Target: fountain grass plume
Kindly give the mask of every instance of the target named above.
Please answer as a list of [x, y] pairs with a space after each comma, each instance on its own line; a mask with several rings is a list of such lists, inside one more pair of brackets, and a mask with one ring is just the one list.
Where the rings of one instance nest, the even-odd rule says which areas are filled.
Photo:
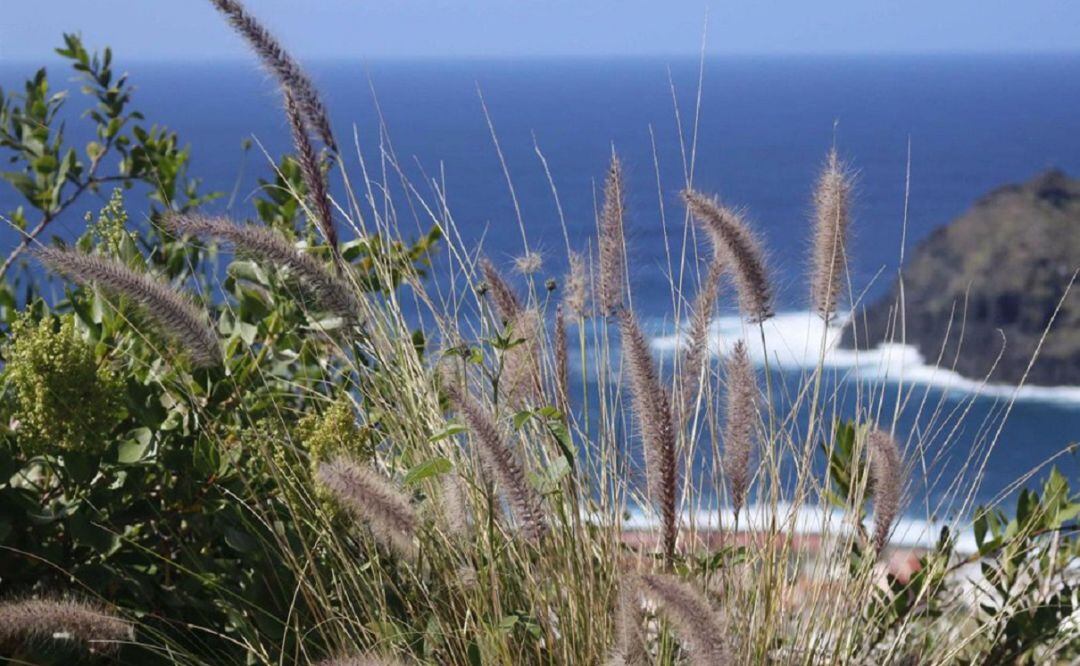
[[121, 643], [134, 641], [134, 628], [132, 624], [98, 605], [74, 600], [52, 599], [27, 599], [0, 603], [0, 642], [21, 640], [29, 642], [42, 641], [68, 642], [72, 645], [93, 653], [115, 652]]
[[339, 503], [368, 523], [374, 535], [383, 543], [408, 559], [415, 559], [416, 551], [414, 540], [418, 524], [417, 515], [408, 497], [387, 479], [370, 468], [344, 456], [337, 456], [329, 461], [320, 464], [316, 474], [318, 481], [332, 493]]
[[621, 161], [613, 154], [604, 190], [604, 200], [599, 222], [599, 237], [600, 269], [597, 302], [601, 315], [608, 316], [613, 314], [622, 306], [625, 281], [624, 240], [624, 212], [625, 208], [624, 189]]
[[463, 540], [469, 538], [471, 534], [469, 516], [469, 510], [466, 499], [465, 492], [461, 479], [455, 470], [440, 476], [440, 500], [437, 508], [441, 517], [443, 525], [452, 537]]
[[165, 215], [164, 222], [167, 229], [178, 235], [208, 236], [229, 242], [269, 262], [286, 267], [297, 275], [299, 284], [315, 298], [319, 304], [350, 322], [356, 322], [360, 315], [360, 303], [350, 285], [343, 279], [333, 274], [312, 256], [300, 250], [278, 231], [265, 227], [253, 225], [238, 225], [223, 217], [213, 217], [196, 214], [173, 214]]
[[615, 646], [607, 662], [607, 666], [645, 666], [650, 662], [644, 633], [645, 618], [640, 593], [639, 583], [633, 574], [624, 574], [620, 580], [615, 612]]
[[814, 194], [814, 225], [812, 258], [811, 295], [812, 307], [826, 322], [835, 316], [839, 296], [842, 291], [842, 281], [846, 264], [846, 249], [847, 231], [850, 223], [849, 204], [852, 188], [852, 182], [848, 171], [840, 160], [834, 147], [828, 154], [825, 167], [817, 182]]
[[568, 418], [570, 413], [569, 394], [569, 363], [568, 342], [564, 312], [561, 304], [556, 309], [554, 322], [553, 347], [556, 402], [559, 410]]
[[714, 254], [705, 277], [695, 297], [688, 333], [688, 340], [682, 351], [680, 397], [677, 405], [680, 410], [678, 422], [681, 428], [690, 417], [701, 383], [701, 377], [708, 354], [708, 335], [720, 290], [721, 280], [726, 269], [725, 265], [719, 254]]
[[499, 388], [509, 402], [522, 405], [530, 398], [542, 399], [544, 393], [541, 372], [540, 346], [539, 342], [542, 326], [540, 314], [534, 307], [521, 310], [509, 323], [510, 337], [517, 343], [502, 351], [502, 370], [499, 382]]
[[209, 0], [224, 15], [232, 27], [244, 38], [259, 57], [263, 64], [277, 79], [282, 89], [293, 93], [305, 121], [330, 149], [337, 153], [337, 146], [325, 108], [315, 86], [304, 71], [269, 30], [253, 17], [239, 0]]
[[570, 251], [569, 256], [569, 269], [564, 279], [562, 303], [567, 311], [578, 317], [586, 317], [587, 297], [588, 292], [585, 261], [583, 255]]
[[543, 267], [543, 257], [539, 252], [533, 251], [528, 251], [519, 256], [514, 258], [514, 270], [521, 275], [526, 276], [534, 275], [540, 272]]
[[523, 533], [529, 541], [536, 543], [543, 539], [547, 531], [540, 497], [528, 482], [523, 467], [503, 441], [496, 425], [476, 400], [448, 381], [444, 388], [454, 407], [458, 410], [473, 433], [473, 438], [482, 463], [500, 485], [510, 507], [521, 527]]
[[870, 475], [873, 487], [874, 503], [874, 546], [879, 555], [887, 543], [892, 526], [899, 512], [904, 482], [904, 473], [903, 462], [896, 439], [889, 432], [879, 429], [874, 429], [868, 434], [867, 445], [870, 461]]
[[756, 418], [755, 397], [758, 389], [745, 342], [739, 339], [728, 358], [726, 365], [726, 420], [724, 434], [723, 470], [728, 482], [734, 508], [736, 515], [744, 505], [750, 480], [750, 463], [754, 427]]
[[505, 323], [511, 322], [517, 318], [523, 309], [518, 296], [493, 263], [488, 258], [481, 258], [479, 265], [496, 310]]
[[689, 189], [683, 192], [683, 197], [693, 217], [711, 234], [714, 244], [733, 273], [741, 311], [752, 322], [756, 323], [764, 321], [773, 315], [772, 290], [767, 274], [763, 251], [746, 222], [740, 214], [723, 206], [715, 199]]
[[205, 313], [170, 285], [143, 273], [136, 272], [120, 262], [95, 255], [85, 254], [77, 251], [43, 247], [36, 251], [37, 258], [51, 270], [81, 284], [95, 284], [106, 291], [125, 296], [138, 303], [148, 316], [157, 323], [160, 329], [186, 351], [195, 367], [208, 367], [220, 363], [222, 356], [218, 338]]
[[659, 609], [668, 619], [688, 649], [689, 663], [695, 666], [720, 666], [731, 663], [724, 642], [724, 629], [718, 615], [707, 598], [695, 587], [671, 575], [655, 574], [640, 575], [640, 584], [644, 592], [656, 602]]
[[631, 398], [644, 445], [648, 475], [649, 494], [661, 513], [664, 555], [669, 565], [674, 558], [677, 535], [676, 505], [678, 490], [678, 466], [676, 458], [676, 436], [668, 393], [661, 383], [644, 334], [631, 310], [625, 309], [620, 312], [619, 321], [624, 363], [628, 373]]
[[306, 188], [310, 207], [314, 213], [314, 220], [324, 240], [333, 253], [336, 261], [340, 260], [337, 231], [333, 220], [332, 211], [326, 178], [318, 156], [310, 140], [302, 118], [302, 112], [295, 93], [287, 88], [284, 92], [284, 106], [297, 155], [297, 159]]

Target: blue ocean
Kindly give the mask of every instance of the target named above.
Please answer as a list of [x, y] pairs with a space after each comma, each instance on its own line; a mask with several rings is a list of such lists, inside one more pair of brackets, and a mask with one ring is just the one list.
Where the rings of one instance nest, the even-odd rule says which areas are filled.
[[[826, 152], [833, 144], [858, 173], [852, 257], [853, 280], [871, 301], [888, 290], [905, 243], [908, 254], [929, 232], [963, 212], [976, 199], [999, 185], [1026, 180], [1052, 166], [1080, 176], [1080, 56], [741, 57], [697, 59], [568, 59], [336, 62], [312, 63], [310, 69], [326, 98], [349, 164], [357, 167], [356, 146], [377, 163], [379, 150], [388, 150], [426, 197], [433, 179], [446, 189], [447, 203], [466, 243], [483, 243], [485, 254], [507, 265], [523, 248], [515, 207], [483, 107], [498, 139], [531, 247], [546, 255], [544, 275], [560, 276], [565, 247], [559, 207], [573, 245], [583, 249], [593, 233], [602, 179], [613, 148], [626, 165], [629, 211], [627, 223], [634, 305], [651, 327], [660, 355], [676, 346], [667, 249], [679, 250], [684, 236], [683, 211], [676, 196], [690, 174], [695, 185], [745, 209], [768, 247], [782, 313], [769, 335], [789, 352], [818, 344], [805, 311], [807, 235], [811, 188]], [[969, 448], [995, 440], [978, 498], [988, 500], [1010, 490], [1009, 483], [1049, 458], [1074, 482], [1080, 482], [1080, 460], [1062, 450], [1080, 438], [1080, 387], [1014, 390], [964, 382], [909, 358], [903, 384], [895, 374], [879, 373], [873, 383], [891, 401], [900, 389], [910, 394], [898, 417], [898, 432], [918, 433], [935, 468], [922, 482], [922, 496], [935, 497], [961, 470]], [[192, 146], [192, 173], [204, 179], [204, 188], [227, 193], [217, 204], [239, 218], [252, 218], [257, 179], [272, 174], [267, 158], [289, 151], [290, 141], [273, 82], [251, 62], [163, 64], [134, 62], [125, 65], [137, 87], [133, 105], [150, 119], [173, 128]], [[0, 84], [8, 91], [32, 72], [32, 65], [0, 64]], [[55, 223], [54, 232], [71, 237], [82, 226], [82, 214], [101, 205], [91, 198], [84, 209]], [[740, 332], [730, 312], [723, 312], [714, 329], [718, 348]], [[783, 371], [795, 378], [806, 366], [794, 351]], [[851, 360], [839, 355], [829, 360], [835, 376], [842, 377]], [[18, 204], [16, 193], [0, 189], [0, 212]], [[49, 68], [58, 85], [71, 76], [57, 64]], [[0, 244], [10, 248], [18, 236], [4, 228]], [[910, 192], [905, 229], [905, 193], [910, 154]], [[73, 91], [72, 110], [85, 104]], [[559, 195], [553, 197], [544, 162]]]

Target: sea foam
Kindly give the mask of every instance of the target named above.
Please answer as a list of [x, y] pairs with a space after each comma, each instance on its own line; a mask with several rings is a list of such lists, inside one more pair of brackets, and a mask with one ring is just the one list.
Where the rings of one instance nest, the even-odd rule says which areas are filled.
[[[854, 527], [849, 513], [830, 507], [803, 505], [795, 509], [785, 503], [779, 503], [774, 512], [767, 504], [751, 504], [741, 512], [739, 522], [739, 531], [768, 531], [774, 516], [782, 532], [795, 535], [836, 537], [849, 534]], [[894, 547], [931, 549], [937, 544], [943, 527], [948, 527], [953, 536], [955, 551], [961, 554], [970, 554], [978, 550], [973, 531], [969, 524], [945, 522], [906, 516], [896, 520], [889, 544]], [[684, 526], [694, 524], [698, 530], [731, 529], [734, 525], [734, 513], [731, 507], [685, 512], [680, 516], [680, 524]], [[658, 529], [659, 519], [648, 510], [633, 507], [622, 522], [622, 529], [649, 531]], [[868, 516], [863, 525], [870, 533], [873, 529], [873, 516]]]
[[[770, 368], [781, 371], [812, 370], [821, 360], [823, 368], [845, 372], [858, 381], [930, 386], [957, 396], [975, 395], [1024, 402], [1036, 402], [1080, 406], [1080, 386], [1064, 386], [1052, 387], [1028, 385], [1016, 386], [966, 378], [951, 370], [928, 361], [914, 346], [897, 343], [884, 343], [871, 350], [840, 349], [844, 321], [840, 321], [826, 326], [816, 314], [807, 311], [781, 313], [764, 323], [761, 329], [746, 324], [739, 316], [719, 317], [712, 322], [709, 333], [709, 351], [714, 356], [725, 356], [739, 339], [745, 340], [752, 360], [757, 366], [764, 366], [767, 360]], [[681, 332], [653, 337], [653, 349], [663, 354], [673, 353], [684, 344], [685, 332]]]

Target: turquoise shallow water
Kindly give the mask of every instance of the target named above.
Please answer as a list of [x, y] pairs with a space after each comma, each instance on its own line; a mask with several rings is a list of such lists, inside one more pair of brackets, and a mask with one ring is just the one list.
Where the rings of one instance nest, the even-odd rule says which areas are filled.
[[[683, 235], [678, 195], [687, 163], [680, 148], [676, 104], [686, 138], [697, 132], [694, 183], [745, 207], [770, 249], [782, 311], [798, 314], [803, 308], [806, 226], [812, 182], [825, 152], [834, 140], [859, 173], [853, 245], [855, 284], [867, 284], [869, 298], [884, 292], [900, 255], [908, 142], [911, 146], [911, 194], [906, 239], [910, 247], [994, 186], [1025, 179], [1053, 165], [1080, 176], [1080, 56], [922, 57], [731, 58], [706, 62], [700, 122], [694, 123], [698, 63], [687, 60], [566, 60], [316, 63], [310, 69], [325, 91], [340, 136], [352, 138], [352, 127], [369, 158], [379, 147], [374, 89], [398, 159], [415, 183], [436, 175], [445, 179], [449, 205], [466, 242], [484, 242], [487, 254], [500, 261], [520, 253], [522, 245], [513, 206], [476, 92], [481, 89], [497, 131], [532, 246], [548, 253], [545, 272], [558, 276], [564, 243], [556, 206], [535, 147], [542, 149], [558, 191], [571, 243], [583, 247], [592, 231], [596, 189], [613, 144], [626, 163], [630, 211], [628, 226], [635, 304], [659, 338], [658, 355], [671, 348], [673, 332], [664, 234], [676, 248]], [[134, 104], [150, 118], [175, 128], [193, 145], [192, 167], [210, 189], [238, 192], [231, 209], [238, 217], [251, 216], [250, 194], [269, 171], [257, 146], [244, 156], [240, 141], [253, 137], [273, 155], [288, 149], [288, 137], [271, 81], [251, 63], [141, 64], [126, 64], [138, 88]], [[1080, 438], [1080, 403], [1051, 394], [1034, 394], [1015, 404], [1004, 422], [1008, 391], [973, 398], [970, 390], [928, 379], [900, 413], [899, 429], [951, 445], [929, 453], [938, 465], [917, 492], [933, 499], [960, 471], [969, 449], [1001, 429], [986, 468], [981, 498], [993, 497], [1018, 475]], [[101, 204], [88, 200], [86, 207], [55, 223], [56, 232], [70, 236], [81, 226], [82, 213]], [[0, 63], [0, 85], [9, 90], [33, 67]], [[1080, 461], [1065, 455], [1058, 463], [1071, 480], [1080, 481]], [[966, 413], [957, 429], [940, 430], [942, 414]], [[9, 211], [18, 201], [9, 190], [0, 190], [0, 210]], [[887, 403], [899, 385], [879, 378], [866, 380], [883, 387]], [[0, 228], [0, 246], [13, 245], [15, 234]], [[68, 135], [85, 140], [73, 121]], [[785, 373], [792, 381], [804, 370], [794, 367]], [[70, 77], [53, 68], [58, 83]], [[83, 102], [72, 99], [73, 116]]]

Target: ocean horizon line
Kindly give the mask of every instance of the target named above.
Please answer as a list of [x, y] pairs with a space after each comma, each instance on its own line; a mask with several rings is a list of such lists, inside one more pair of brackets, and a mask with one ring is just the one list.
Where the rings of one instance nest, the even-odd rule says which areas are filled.
[[[464, 53], [447, 56], [431, 54], [385, 54], [340, 56], [322, 55], [306, 56], [303, 61], [310, 66], [381, 64], [526, 63], [577, 63], [648, 62], [666, 61], [697, 64], [701, 59], [701, 53], [679, 52], [664, 53], [659, 52], [645, 54], [613, 53], [580, 54], [574, 53], [527, 53], [505, 54]], [[1080, 49], [1066, 50], [1020, 51], [942, 50], [912, 51], [809, 51], [774, 52], [739, 51], [706, 53], [704, 57], [706, 64], [720, 60], [750, 61], [786, 63], [805, 60], [878, 62], [910, 60], [945, 59], [978, 61], [1069, 58], [1080, 59]], [[124, 65], [155, 66], [160, 65], [181, 66], [222, 65], [231, 66], [258, 65], [253, 55], [240, 54], [185, 57], [128, 56], [123, 59]], [[0, 67], [50, 64], [65, 62], [51, 48], [40, 54], [11, 56], [0, 55]]]

